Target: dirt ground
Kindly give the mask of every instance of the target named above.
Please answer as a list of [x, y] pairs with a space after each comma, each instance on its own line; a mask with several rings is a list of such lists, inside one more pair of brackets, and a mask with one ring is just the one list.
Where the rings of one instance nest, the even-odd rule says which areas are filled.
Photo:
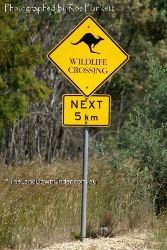
[[158, 249], [158, 248], [155, 243], [151, 239], [151, 234], [132, 232], [134, 233], [129, 233], [125, 235], [122, 235], [110, 238], [87, 239], [86, 238], [83, 242], [77, 241], [68, 242], [60, 243], [55, 243], [54, 245], [41, 249], [44, 250], [153, 250]]

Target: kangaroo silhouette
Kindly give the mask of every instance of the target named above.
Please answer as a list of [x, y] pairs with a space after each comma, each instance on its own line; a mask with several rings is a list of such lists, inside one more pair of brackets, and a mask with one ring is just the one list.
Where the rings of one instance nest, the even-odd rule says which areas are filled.
[[90, 33], [86, 33], [78, 42], [74, 43], [71, 42], [71, 44], [76, 45], [82, 43], [80, 42], [84, 42], [87, 46], [88, 45], [89, 48], [91, 53], [95, 53], [100, 54], [100, 53], [93, 51], [92, 50], [92, 44], [94, 48], [100, 41], [104, 40], [102, 37], [98, 36], [98, 38], [94, 37], [94, 35]]

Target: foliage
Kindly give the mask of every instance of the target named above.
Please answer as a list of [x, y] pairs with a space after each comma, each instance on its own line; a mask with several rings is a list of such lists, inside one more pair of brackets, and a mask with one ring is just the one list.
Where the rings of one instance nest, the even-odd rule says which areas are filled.
[[[143, 94], [146, 88], [149, 91], [150, 80], [148, 79], [149, 71], [145, 64], [148, 54], [152, 54], [157, 56], [162, 64], [166, 64], [166, 27], [167, 23], [166, 16], [166, 2], [162, 0], [157, 2], [150, 0], [138, 1], [140, 0], [120, 0], [113, 2], [106, 0], [81, 0], [78, 4], [78, 0], [74, 0], [73, 3], [78, 6], [84, 6], [85, 3], [89, 3], [92, 8], [86, 13], [84, 11], [74, 12], [70, 11], [57, 13], [46, 11], [39, 13], [5, 13], [1, 12], [1, 36], [0, 34], [1, 44], [0, 68], [4, 67], [0, 74], [0, 126], [1, 130], [4, 125], [9, 124], [7, 133], [1, 144], [1, 154], [5, 162], [21, 161], [28, 158], [31, 159], [37, 155], [50, 162], [58, 156], [65, 156], [69, 157], [78, 156], [81, 151], [82, 141], [76, 139], [81, 133], [81, 129], [61, 128], [61, 95], [75, 90], [62, 75], [48, 61], [46, 55], [49, 50], [74, 28], [85, 15], [92, 15], [104, 28], [120, 45], [130, 56], [129, 62], [106, 83], [99, 91], [102, 93], [107, 93], [112, 95], [112, 125], [108, 130], [118, 135], [121, 131], [123, 125], [129, 113], [137, 100], [143, 99]], [[11, 0], [12, 5], [37, 6], [41, 6], [40, 1], [31, 2], [26, 0], [22, 1], [23, 2]], [[48, 90], [39, 79], [47, 82], [50, 87], [54, 89], [50, 97], [49, 101], [39, 103], [38, 100], [43, 100], [48, 94]], [[113, 5], [115, 11], [102, 11], [99, 7], [98, 11], [92, 11], [93, 7]], [[19, 119], [27, 115], [27, 106], [30, 113], [29, 121]], [[57, 0], [50, 0], [47, 2], [48, 6], [59, 4]], [[104, 136], [103, 130], [96, 135], [97, 140]], [[12, 129], [10, 125], [16, 120], [16, 117], [19, 117], [17, 124]], [[68, 1], [59, 1], [60, 5], [68, 6]], [[100, 128], [94, 129], [90, 130], [93, 136]], [[46, 61], [41, 65], [43, 53]], [[5, 1], [1, 1], [3, 10]], [[36, 100], [36, 104], [29, 105]], [[165, 121], [165, 114], [158, 114], [163, 115]]]
[[[167, 98], [166, 83], [167, 71], [166, 67], [159, 65], [155, 60], [151, 59], [149, 62], [150, 81], [149, 88], [146, 92], [145, 96], [141, 103], [135, 106], [130, 114], [128, 119], [125, 123], [123, 128], [123, 132], [120, 137], [118, 154], [116, 154], [113, 158], [113, 166], [119, 167], [127, 158], [136, 160], [138, 165], [141, 172], [145, 172], [147, 174], [153, 179], [153, 183], [152, 187], [153, 191], [153, 197], [155, 204], [157, 213], [160, 213], [160, 211], [163, 207], [167, 206], [167, 186], [166, 182], [167, 174], [167, 153], [166, 134], [167, 124], [164, 113], [167, 109]], [[123, 159], [119, 160], [119, 164], [115, 164], [114, 163], [118, 162], [117, 158], [121, 153]]]
[[[15, 12], [10, 13], [0, 12], [0, 51], [1, 49], [0, 58], [0, 128], [2, 129], [5, 125], [14, 123], [18, 117], [26, 117], [28, 108], [31, 102], [42, 100], [46, 99], [50, 93], [49, 89], [43, 81], [36, 78], [35, 73], [35, 69], [38, 64], [42, 63], [42, 54], [41, 47], [33, 42], [36, 30], [37, 27], [32, 18], [26, 21], [22, 18]], [[5, 1], [1, 1], [1, 5], [5, 4]]]
[[[136, 0], [131, 0], [125, 1], [119, 0], [114, 2], [115, 12], [102, 13], [99, 20], [103, 26], [130, 56], [129, 62], [113, 77], [109, 80], [108, 85], [103, 87], [102, 92], [106, 91], [112, 95], [112, 108], [113, 110], [112, 127], [118, 133], [119, 133], [128, 113], [135, 104], [136, 101], [143, 97], [144, 92], [149, 82], [148, 76], [149, 74], [148, 69], [145, 65], [148, 55], [152, 54], [159, 58], [160, 62], [165, 65], [167, 62], [167, 49], [166, 44], [167, 35], [166, 31], [167, 23], [167, 10], [165, 1], [158, 1], [146, 0], [142, 1]], [[108, 4], [111, 5], [111, 1], [101, 0], [101, 4], [104, 6]]]

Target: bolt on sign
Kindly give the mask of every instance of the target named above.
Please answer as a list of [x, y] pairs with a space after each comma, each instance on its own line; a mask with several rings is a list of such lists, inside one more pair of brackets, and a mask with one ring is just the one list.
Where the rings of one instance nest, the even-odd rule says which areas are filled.
[[104, 84], [108, 78], [116, 72], [128, 61], [129, 57], [128, 55], [116, 42], [91, 16], [88, 16], [80, 22], [67, 36], [48, 53], [48, 57], [51, 62], [59, 69], [60, 69], [67, 79], [83, 94], [87, 97], [89, 96]]
[[92, 127], [106, 127], [110, 126], [111, 114], [111, 97], [108, 95], [92, 95], [91, 97], [87, 98], [86, 97], [82, 95], [78, 95], [66, 94], [67, 95], [63, 95], [63, 99], [62, 101], [63, 105], [62, 114], [62, 122], [64, 126], [70, 126], [83, 127], [81, 126], [87, 127], [85, 126]]

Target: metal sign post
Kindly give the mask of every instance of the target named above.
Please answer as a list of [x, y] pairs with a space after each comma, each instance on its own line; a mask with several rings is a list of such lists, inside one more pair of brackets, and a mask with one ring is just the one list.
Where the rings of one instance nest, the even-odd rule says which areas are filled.
[[86, 221], [87, 203], [87, 185], [88, 167], [88, 151], [89, 137], [88, 128], [85, 127], [84, 129], [83, 140], [84, 138], [83, 147], [83, 165], [82, 182], [82, 197], [81, 214], [81, 241], [83, 241], [86, 236]]
[[61, 41], [48, 53], [48, 58], [64, 75], [81, 93], [83, 95], [63, 95], [63, 103], [62, 122], [63, 126], [84, 127], [83, 165], [82, 186], [82, 198], [81, 221], [81, 242], [86, 236], [86, 220], [87, 198], [87, 187], [88, 165], [88, 146], [89, 136], [87, 127], [106, 127], [110, 126], [111, 100], [110, 96], [104, 95], [91, 95], [97, 90], [114, 74], [129, 60], [129, 56], [111, 36], [97, 23], [95, 19], [90, 16], [87, 16]]

